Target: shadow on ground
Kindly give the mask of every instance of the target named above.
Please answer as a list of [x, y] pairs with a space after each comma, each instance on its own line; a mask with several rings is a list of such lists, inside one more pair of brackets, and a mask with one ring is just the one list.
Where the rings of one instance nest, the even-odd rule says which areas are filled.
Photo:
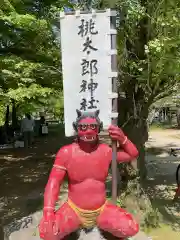
[[35, 139], [35, 143], [33, 147], [27, 150], [21, 149], [4, 150], [0, 150], [0, 184], [1, 188], [0, 195], [0, 218], [3, 219], [3, 225], [7, 224], [15, 219], [18, 219], [24, 216], [26, 216], [42, 208], [43, 196], [44, 188], [47, 182], [49, 173], [51, 169], [54, 159], [55, 154], [61, 145], [69, 142], [70, 140], [63, 137], [63, 129], [57, 127], [50, 129], [49, 138], [40, 138]]
[[162, 217], [162, 221], [167, 224], [171, 226], [174, 231], [180, 231], [180, 197], [177, 202], [173, 202], [173, 198], [175, 193], [176, 188], [177, 188], [175, 175], [177, 167], [180, 163], [180, 159], [169, 155], [169, 149], [176, 146], [172, 144], [168, 144], [162, 148], [155, 148], [155, 147], [147, 149], [147, 155], [146, 159], [148, 172], [148, 181], [144, 184], [147, 192], [151, 200], [154, 209], [158, 209]]

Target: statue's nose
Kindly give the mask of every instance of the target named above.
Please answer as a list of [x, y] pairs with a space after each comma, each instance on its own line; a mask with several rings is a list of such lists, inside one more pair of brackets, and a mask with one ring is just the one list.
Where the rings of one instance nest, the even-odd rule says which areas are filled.
[[92, 134], [92, 129], [91, 131], [90, 127], [88, 127], [86, 133], [88, 134]]

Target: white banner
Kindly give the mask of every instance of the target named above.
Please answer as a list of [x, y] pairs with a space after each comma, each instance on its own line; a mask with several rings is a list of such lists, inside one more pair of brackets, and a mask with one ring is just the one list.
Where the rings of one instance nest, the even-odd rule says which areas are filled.
[[110, 20], [111, 10], [106, 10], [108, 11], [97, 13], [89, 13], [85, 14], [78, 12], [71, 14], [65, 15], [63, 11], [60, 15], [61, 33], [62, 70], [63, 74], [64, 102], [65, 132], [65, 136], [71, 136], [75, 134], [71, 123], [77, 119], [76, 109], [83, 111], [94, 111], [98, 109], [100, 110], [99, 116], [105, 128], [107, 128], [111, 123], [112, 101], [112, 86], [111, 55], [115, 53], [111, 51], [111, 33]]

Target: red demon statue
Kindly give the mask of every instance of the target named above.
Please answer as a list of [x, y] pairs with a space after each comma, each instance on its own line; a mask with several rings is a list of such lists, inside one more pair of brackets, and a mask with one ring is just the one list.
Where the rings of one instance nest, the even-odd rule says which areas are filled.
[[[107, 144], [101, 143], [99, 141], [98, 135], [102, 128], [102, 124], [98, 116], [100, 111], [92, 112], [81, 112], [77, 109], [77, 120], [73, 124], [74, 128], [77, 133], [77, 141], [69, 145], [62, 147], [58, 152], [56, 156], [55, 161], [46, 186], [44, 196], [44, 202], [43, 217], [39, 225], [40, 237], [46, 240], [59, 240], [80, 228], [91, 228], [95, 225], [100, 229], [110, 233], [122, 240], [128, 237], [135, 235], [140, 228], [131, 215], [123, 209], [106, 201], [106, 195], [105, 182], [108, 174], [108, 170], [111, 163], [112, 155], [112, 150]], [[119, 163], [131, 161], [138, 157], [138, 152], [135, 146], [124, 134], [122, 130], [115, 126], [110, 126], [108, 130], [110, 138], [113, 140], [117, 140], [118, 144], [117, 160]], [[58, 198], [60, 186], [66, 174], [68, 177], [68, 200], [55, 212], [55, 204]]]

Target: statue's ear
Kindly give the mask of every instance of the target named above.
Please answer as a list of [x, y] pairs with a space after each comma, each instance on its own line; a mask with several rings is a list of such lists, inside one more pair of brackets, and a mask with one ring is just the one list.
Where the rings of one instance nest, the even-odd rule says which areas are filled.
[[96, 110], [95, 112], [95, 116], [98, 117], [100, 112], [100, 110]]
[[103, 122], [100, 122], [99, 130], [99, 134], [103, 129]]
[[76, 109], [78, 119], [80, 116], [81, 118], [82, 112], [80, 110]]
[[77, 132], [77, 123], [76, 122], [72, 122], [74, 123], [72, 124], [75, 131]]

